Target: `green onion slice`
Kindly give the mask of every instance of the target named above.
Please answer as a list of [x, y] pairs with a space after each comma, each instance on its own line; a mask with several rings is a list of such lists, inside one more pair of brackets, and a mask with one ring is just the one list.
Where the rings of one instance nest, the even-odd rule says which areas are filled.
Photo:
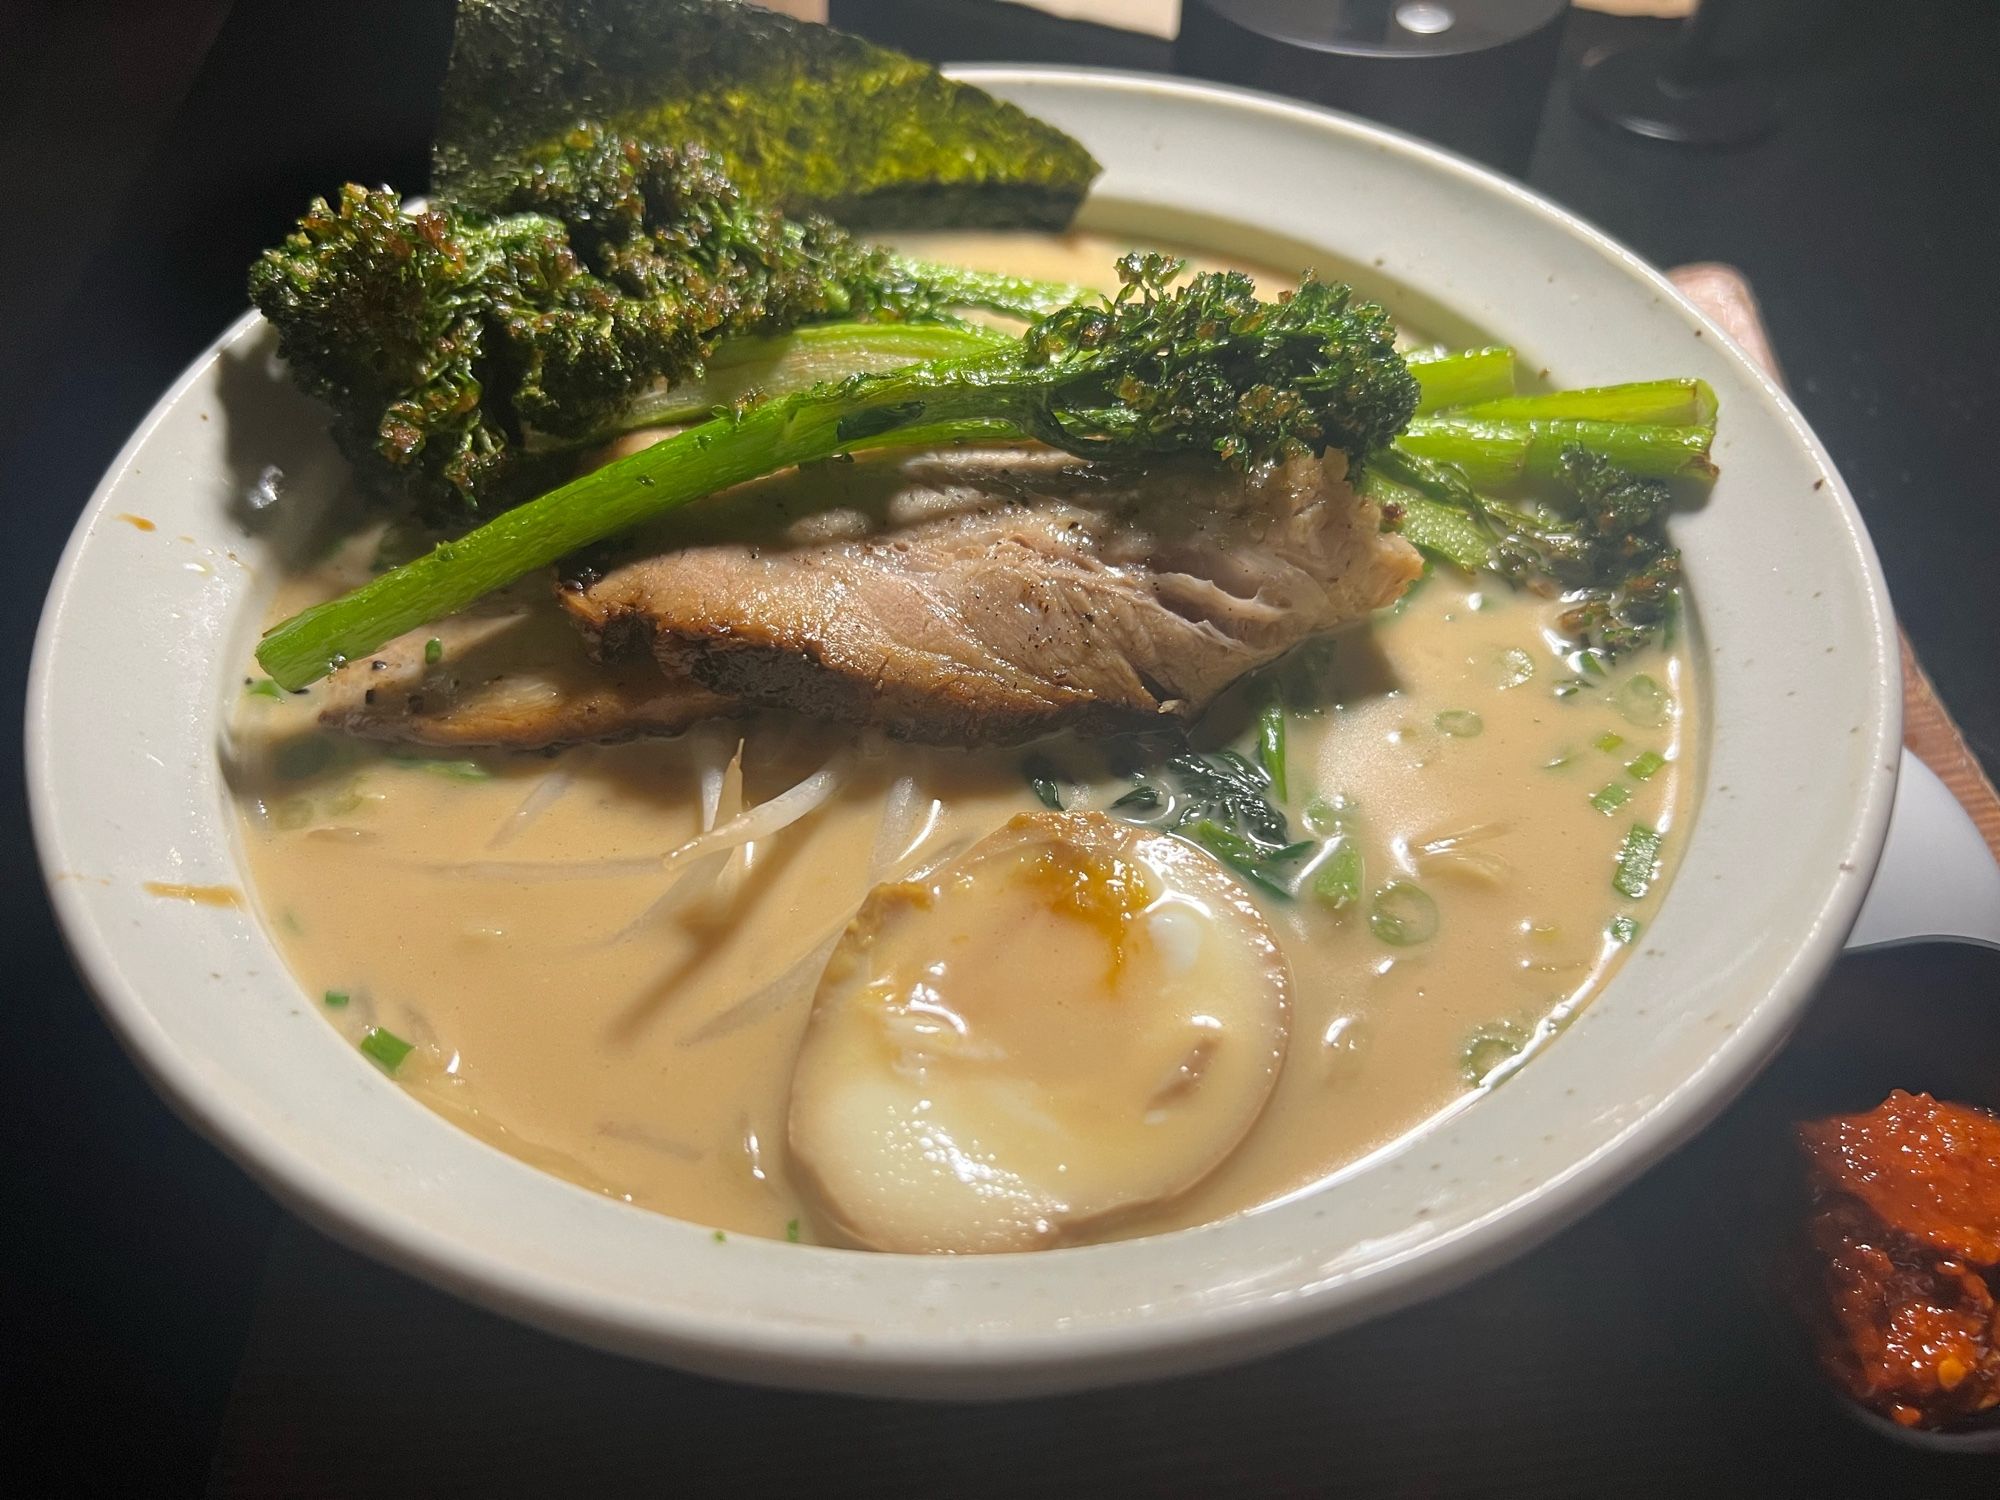
[[1631, 795], [1630, 789], [1621, 783], [1611, 783], [1601, 788], [1590, 796], [1591, 806], [1607, 817], [1611, 816], [1628, 801]]
[[1469, 710], [1446, 710], [1438, 713], [1434, 721], [1438, 730], [1446, 735], [1458, 738], [1475, 738], [1483, 732], [1483, 719], [1477, 712]]
[[1644, 899], [1658, 875], [1663, 837], [1658, 831], [1646, 825], [1635, 823], [1628, 832], [1617, 854], [1612, 884], [1617, 893], [1633, 900]]
[[360, 1050], [381, 1066], [385, 1072], [393, 1074], [414, 1049], [414, 1045], [382, 1027], [369, 1028], [359, 1043]]
[[1392, 946], [1403, 947], [1420, 945], [1434, 937], [1439, 927], [1439, 913], [1434, 899], [1420, 887], [1408, 881], [1392, 881], [1376, 892], [1372, 902], [1369, 921], [1371, 930], [1378, 939]]

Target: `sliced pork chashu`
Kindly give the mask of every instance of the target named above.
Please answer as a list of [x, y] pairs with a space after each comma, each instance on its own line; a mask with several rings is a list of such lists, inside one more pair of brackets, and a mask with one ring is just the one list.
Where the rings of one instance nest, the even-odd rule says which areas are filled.
[[1020, 742], [1061, 728], [1114, 732], [1196, 717], [1231, 682], [1310, 636], [1353, 621], [1394, 600], [1420, 572], [1420, 557], [1402, 538], [1382, 533], [1378, 508], [1351, 490], [1338, 451], [1244, 476], [1206, 462], [1169, 464], [1144, 475], [1106, 472], [1054, 451], [1005, 447], [827, 465], [702, 506], [672, 549], [620, 566], [563, 597], [608, 661], [644, 647], [670, 681], [694, 683], [728, 698], [879, 726], [913, 740], [961, 744]]
[[549, 599], [545, 580], [536, 580], [509, 591], [479, 608], [400, 637], [369, 657], [349, 663], [315, 689], [322, 723], [360, 736], [441, 747], [535, 749], [562, 744], [676, 732], [733, 706], [685, 677], [668, 680], [647, 659], [595, 662], [577, 632]]

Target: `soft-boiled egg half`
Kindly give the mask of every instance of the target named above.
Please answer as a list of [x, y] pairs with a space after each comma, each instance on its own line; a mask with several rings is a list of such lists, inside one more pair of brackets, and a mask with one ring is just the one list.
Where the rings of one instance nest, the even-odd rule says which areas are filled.
[[821, 979], [793, 1079], [788, 1123], [792, 1163], [827, 1229], [868, 1248], [915, 1252], [996, 1252], [1045, 1248], [1118, 1214], [1175, 1197], [1204, 1178], [1236, 1148], [1267, 1103], [1285, 1055], [1291, 977], [1268, 925], [1232, 876], [1200, 848], [1099, 814], [1024, 814], [931, 876], [876, 888], [846, 932]]

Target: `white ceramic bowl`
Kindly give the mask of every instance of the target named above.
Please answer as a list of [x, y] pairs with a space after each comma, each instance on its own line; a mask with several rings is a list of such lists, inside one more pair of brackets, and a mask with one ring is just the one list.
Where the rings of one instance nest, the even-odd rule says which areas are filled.
[[75, 958], [117, 1033], [172, 1103], [295, 1210], [349, 1243], [476, 1301], [585, 1342], [716, 1374], [805, 1387], [928, 1396], [1009, 1395], [1163, 1375], [1299, 1342], [1465, 1280], [1570, 1221], [1709, 1119], [1777, 1048], [1853, 922], [1883, 840], [1897, 765], [1899, 684], [1889, 606], [1873, 553], [1843, 484], [1786, 398], [1632, 254], [1530, 193], [1456, 159], [1350, 119], [1245, 93], [1159, 79], [1062, 70], [968, 69], [963, 74], [1074, 133], [1106, 164], [1087, 224], [1345, 273], [1447, 338], [1509, 343], [1563, 385], [1698, 374], [1720, 393], [1720, 482], [1706, 505], [1679, 518], [1707, 698], [1705, 773], [1682, 867], [1639, 951], [1548, 1052], [1464, 1112], [1296, 1200], [1208, 1227], [1137, 1241], [1008, 1257], [921, 1259], [730, 1238], [577, 1189], [480, 1144], [392, 1087], [316, 1014], [249, 911], [156, 898], [144, 881], [239, 885], [243, 879], [216, 747], [285, 537], [261, 530], [243, 499], [267, 464], [283, 469], [290, 517], [340, 476], [316, 413], [272, 369], [270, 336], [253, 316], [233, 327], [169, 392], [119, 457], [79, 523], [46, 606], [29, 703], [29, 774], [39, 848]]

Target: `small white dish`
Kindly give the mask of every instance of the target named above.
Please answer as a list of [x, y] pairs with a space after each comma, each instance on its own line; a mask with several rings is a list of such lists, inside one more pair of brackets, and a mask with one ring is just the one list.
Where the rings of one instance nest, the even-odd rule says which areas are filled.
[[145, 883], [242, 887], [231, 812], [215, 748], [298, 504], [272, 507], [269, 532], [245, 499], [274, 465], [292, 502], [333, 491], [341, 472], [316, 413], [271, 366], [272, 339], [254, 316], [237, 323], [167, 394], [120, 455], [79, 523], [47, 602], [28, 701], [28, 767], [37, 839], [61, 924], [107, 1019], [169, 1100], [296, 1211], [351, 1244], [475, 1301], [595, 1345], [733, 1378], [834, 1390], [940, 1397], [1016, 1395], [1171, 1374], [1292, 1344], [1460, 1283], [1572, 1220], [1713, 1117], [1781, 1043], [1854, 922], [1883, 841], [1897, 780], [1900, 692], [1891, 612], [1874, 554], [1843, 484], [1787, 399], [1657, 274], [1600, 234], [1515, 184], [1391, 133], [1319, 110], [1213, 86], [1084, 71], [980, 68], [960, 72], [1085, 140], [1107, 168], [1086, 224], [1347, 274], [1445, 338], [1505, 342], [1567, 386], [1671, 374], [1706, 377], [1721, 396], [1720, 480], [1708, 504], [1679, 518], [1707, 699], [1703, 786], [1680, 872], [1637, 953], [1561, 1039], [1491, 1096], [1300, 1198], [1218, 1224], [1150, 1239], [1008, 1257], [912, 1259], [730, 1238], [596, 1196], [500, 1155], [392, 1088], [313, 1011], [250, 909], [161, 899]]

